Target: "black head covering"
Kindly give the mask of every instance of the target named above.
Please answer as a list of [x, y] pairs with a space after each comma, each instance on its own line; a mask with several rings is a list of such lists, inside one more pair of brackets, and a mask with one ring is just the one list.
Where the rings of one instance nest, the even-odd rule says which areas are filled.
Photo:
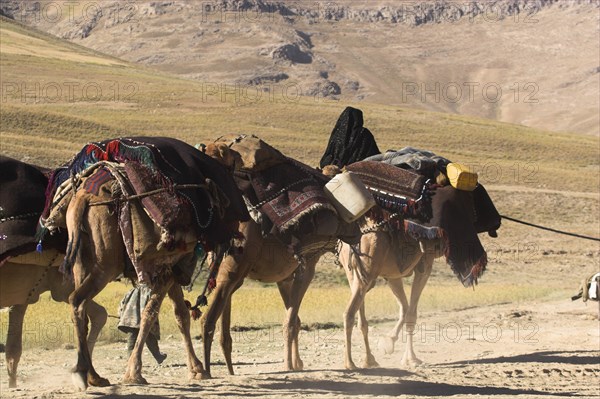
[[350, 107], [346, 107], [340, 116], [331, 134], [327, 148], [320, 162], [320, 167], [322, 168], [328, 165], [334, 165], [342, 167], [380, 153], [372, 133], [368, 129], [363, 127], [363, 114], [361, 110]]

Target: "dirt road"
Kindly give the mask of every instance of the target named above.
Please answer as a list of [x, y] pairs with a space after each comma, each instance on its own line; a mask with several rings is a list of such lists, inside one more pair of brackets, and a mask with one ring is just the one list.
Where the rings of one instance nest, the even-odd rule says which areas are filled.
[[[0, 377], [2, 398], [107, 398], [112, 397], [143, 398], [294, 397], [310, 398], [387, 397], [421, 398], [442, 397], [473, 398], [535, 398], [600, 397], [600, 341], [597, 303], [572, 302], [566, 299], [556, 301], [518, 305], [510, 304], [466, 309], [449, 314], [427, 313], [421, 315], [415, 338], [415, 350], [425, 364], [407, 369], [399, 367], [402, 343], [398, 342], [395, 353], [386, 356], [379, 339], [393, 327], [391, 323], [371, 325], [370, 334], [374, 352], [381, 367], [350, 372], [343, 369], [343, 332], [339, 329], [304, 331], [301, 336], [301, 349], [306, 371], [291, 373], [281, 371], [282, 341], [279, 327], [234, 334], [234, 359], [237, 376], [229, 376], [216, 345], [212, 380], [189, 382], [178, 337], [166, 337], [162, 342], [162, 349], [170, 355], [162, 366], [157, 366], [146, 351], [143, 374], [151, 384], [147, 386], [127, 386], [119, 384], [126, 362], [124, 343], [100, 345], [95, 351], [96, 369], [115, 384], [107, 388], [91, 388], [84, 394], [73, 389], [68, 371], [76, 356], [74, 349], [45, 350], [37, 349], [26, 351], [21, 363], [19, 389], [8, 389], [4, 365]], [[355, 329], [354, 359], [359, 366], [364, 358], [360, 332]]]

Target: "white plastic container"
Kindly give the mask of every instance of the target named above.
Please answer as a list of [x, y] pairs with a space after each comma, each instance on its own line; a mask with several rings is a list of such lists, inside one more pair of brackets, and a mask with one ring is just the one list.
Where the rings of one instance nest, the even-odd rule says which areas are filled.
[[375, 201], [372, 195], [359, 178], [351, 173], [345, 172], [335, 176], [325, 185], [324, 189], [325, 193], [334, 205], [340, 216], [345, 222], [350, 223], [358, 219], [371, 208], [375, 205]]

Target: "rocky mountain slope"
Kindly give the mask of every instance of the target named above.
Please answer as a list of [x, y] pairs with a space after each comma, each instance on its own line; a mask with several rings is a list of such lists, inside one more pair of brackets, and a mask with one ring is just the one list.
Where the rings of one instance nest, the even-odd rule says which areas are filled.
[[595, 0], [507, 0], [483, 2], [448, 2], [354, 1], [324, 2], [244, 0], [188, 1], [117, 1], [111, 0], [67, 2], [1, 0], [2, 13], [29, 25], [90, 48], [164, 71], [203, 82], [203, 96], [232, 97], [243, 103], [276, 96], [294, 97], [299, 95], [410, 106], [430, 110], [471, 115], [554, 130], [565, 130], [597, 135], [599, 127], [599, 2]]

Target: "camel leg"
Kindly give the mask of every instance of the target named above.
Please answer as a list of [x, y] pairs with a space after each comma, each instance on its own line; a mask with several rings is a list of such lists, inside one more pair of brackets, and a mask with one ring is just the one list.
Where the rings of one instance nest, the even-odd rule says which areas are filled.
[[204, 379], [211, 378], [210, 365], [211, 349], [216, 327], [217, 320], [221, 317], [232, 294], [233, 288], [236, 284], [230, 280], [226, 280], [224, 281], [218, 281], [216, 286], [212, 294], [212, 300], [209, 304], [207, 311], [203, 315], [201, 321], [201, 326], [204, 354], [204, 362], [205, 370], [202, 377]]
[[185, 348], [187, 355], [187, 363], [190, 374], [190, 379], [201, 379], [203, 371], [203, 366], [201, 362], [197, 357], [194, 350], [190, 330], [190, 315], [186, 305], [185, 305], [183, 293], [180, 285], [176, 284], [173, 284], [167, 293], [173, 304], [175, 319], [183, 339]]
[[128, 361], [127, 366], [123, 380], [123, 384], [148, 384], [147, 380], [141, 375], [142, 363], [142, 354], [146, 339], [153, 325], [156, 321], [162, 302], [173, 282], [172, 278], [170, 281], [156, 283], [152, 290], [151, 295], [142, 314], [138, 336], [131, 354]]
[[293, 328], [294, 333], [292, 341], [292, 349], [291, 353], [292, 359], [292, 364], [295, 371], [302, 371], [304, 365], [301, 359], [299, 349], [299, 333], [301, 329], [301, 319], [296, 315], [295, 324]]
[[232, 353], [233, 341], [231, 335], [230, 329], [231, 325], [231, 295], [227, 300], [223, 310], [223, 313], [221, 317], [221, 338], [220, 342], [223, 354], [225, 358], [226, 364], [230, 375], [234, 375], [234, 371], [232, 361]]
[[105, 308], [94, 301], [89, 301], [87, 308], [87, 313], [89, 318], [90, 324], [90, 328], [87, 340], [88, 344], [88, 348], [91, 356], [99, 335], [102, 329], [107, 322], [108, 314]]
[[417, 365], [423, 362], [416, 357], [413, 348], [413, 339], [416, 325], [417, 315], [417, 308], [420, 297], [423, 290], [431, 273], [433, 261], [433, 256], [423, 256], [419, 262], [415, 269], [415, 274], [411, 290], [410, 301], [405, 317], [406, 323], [407, 343], [404, 355], [401, 360], [401, 365], [406, 366]]
[[352, 343], [351, 342], [352, 333], [357, 312], [364, 303], [364, 290], [360, 281], [357, 275], [354, 275], [350, 282], [351, 288], [351, 298], [344, 312], [345, 350], [345, 369], [352, 370], [358, 369], [352, 359], [351, 348]]
[[316, 263], [316, 260], [306, 261], [305, 265], [294, 273], [289, 292], [289, 304], [283, 326], [284, 342], [284, 367], [286, 371], [299, 371], [303, 369], [303, 363], [299, 355], [298, 340], [300, 329], [300, 320], [298, 316], [300, 306], [304, 296], [314, 276]]
[[405, 322], [406, 313], [408, 309], [408, 301], [404, 289], [402, 278], [389, 279], [388, 284], [397, 300], [399, 307], [399, 319], [389, 335], [383, 338], [383, 349], [386, 354], [390, 354], [394, 352], [395, 344], [399, 337], [399, 335]]
[[99, 376], [93, 366], [90, 351], [87, 342], [88, 331], [87, 314], [87, 306], [96, 295], [108, 284], [110, 277], [103, 273], [95, 273], [85, 276], [82, 281], [78, 281], [78, 276], [84, 276], [81, 263], [77, 261], [74, 266], [75, 285], [75, 289], [68, 299], [71, 305], [72, 317], [76, 330], [78, 350], [78, 361], [72, 373], [72, 378], [75, 385], [84, 391], [89, 385], [96, 386], [107, 386], [111, 383], [106, 379]]
[[[291, 277], [285, 280], [278, 282], [277, 285], [286, 310], [286, 315], [288, 310], [291, 306], [292, 289], [293, 275]], [[292, 366], [297, 365], [301, 371], [302, 367], [303, 369], [303, 364], [300, 358], [299, 352], [298, 341], [298, 334], [295, 338], [292, 342]], [[298, 316], [296, 319], [294, 328], [299, 330], [301, 326], [301, 322]], [[285, 354], [284, 355], [285, 363], [287, 368], [287, 358]]]
[[366, 356], [364, 364], [364, 368], [378, 367], [379, 365], [371, 351], [369, 343], [368, 334], [368, 323], [365, 312], [365, 306], [364, 299], [360, 306], [359, 310], [358, 325], [362, 333], [364, 341], [365, 347]]
[[27, 303], [22, 305], [14, 305], [9, 308], [9, 321], [6, 342], [5, 354], [6, 358], [6, 363], [9, 379], [9, 388], [17, 388], [17, 368], [22, 352], [22, 330], [24, 317], [27, 309]]

